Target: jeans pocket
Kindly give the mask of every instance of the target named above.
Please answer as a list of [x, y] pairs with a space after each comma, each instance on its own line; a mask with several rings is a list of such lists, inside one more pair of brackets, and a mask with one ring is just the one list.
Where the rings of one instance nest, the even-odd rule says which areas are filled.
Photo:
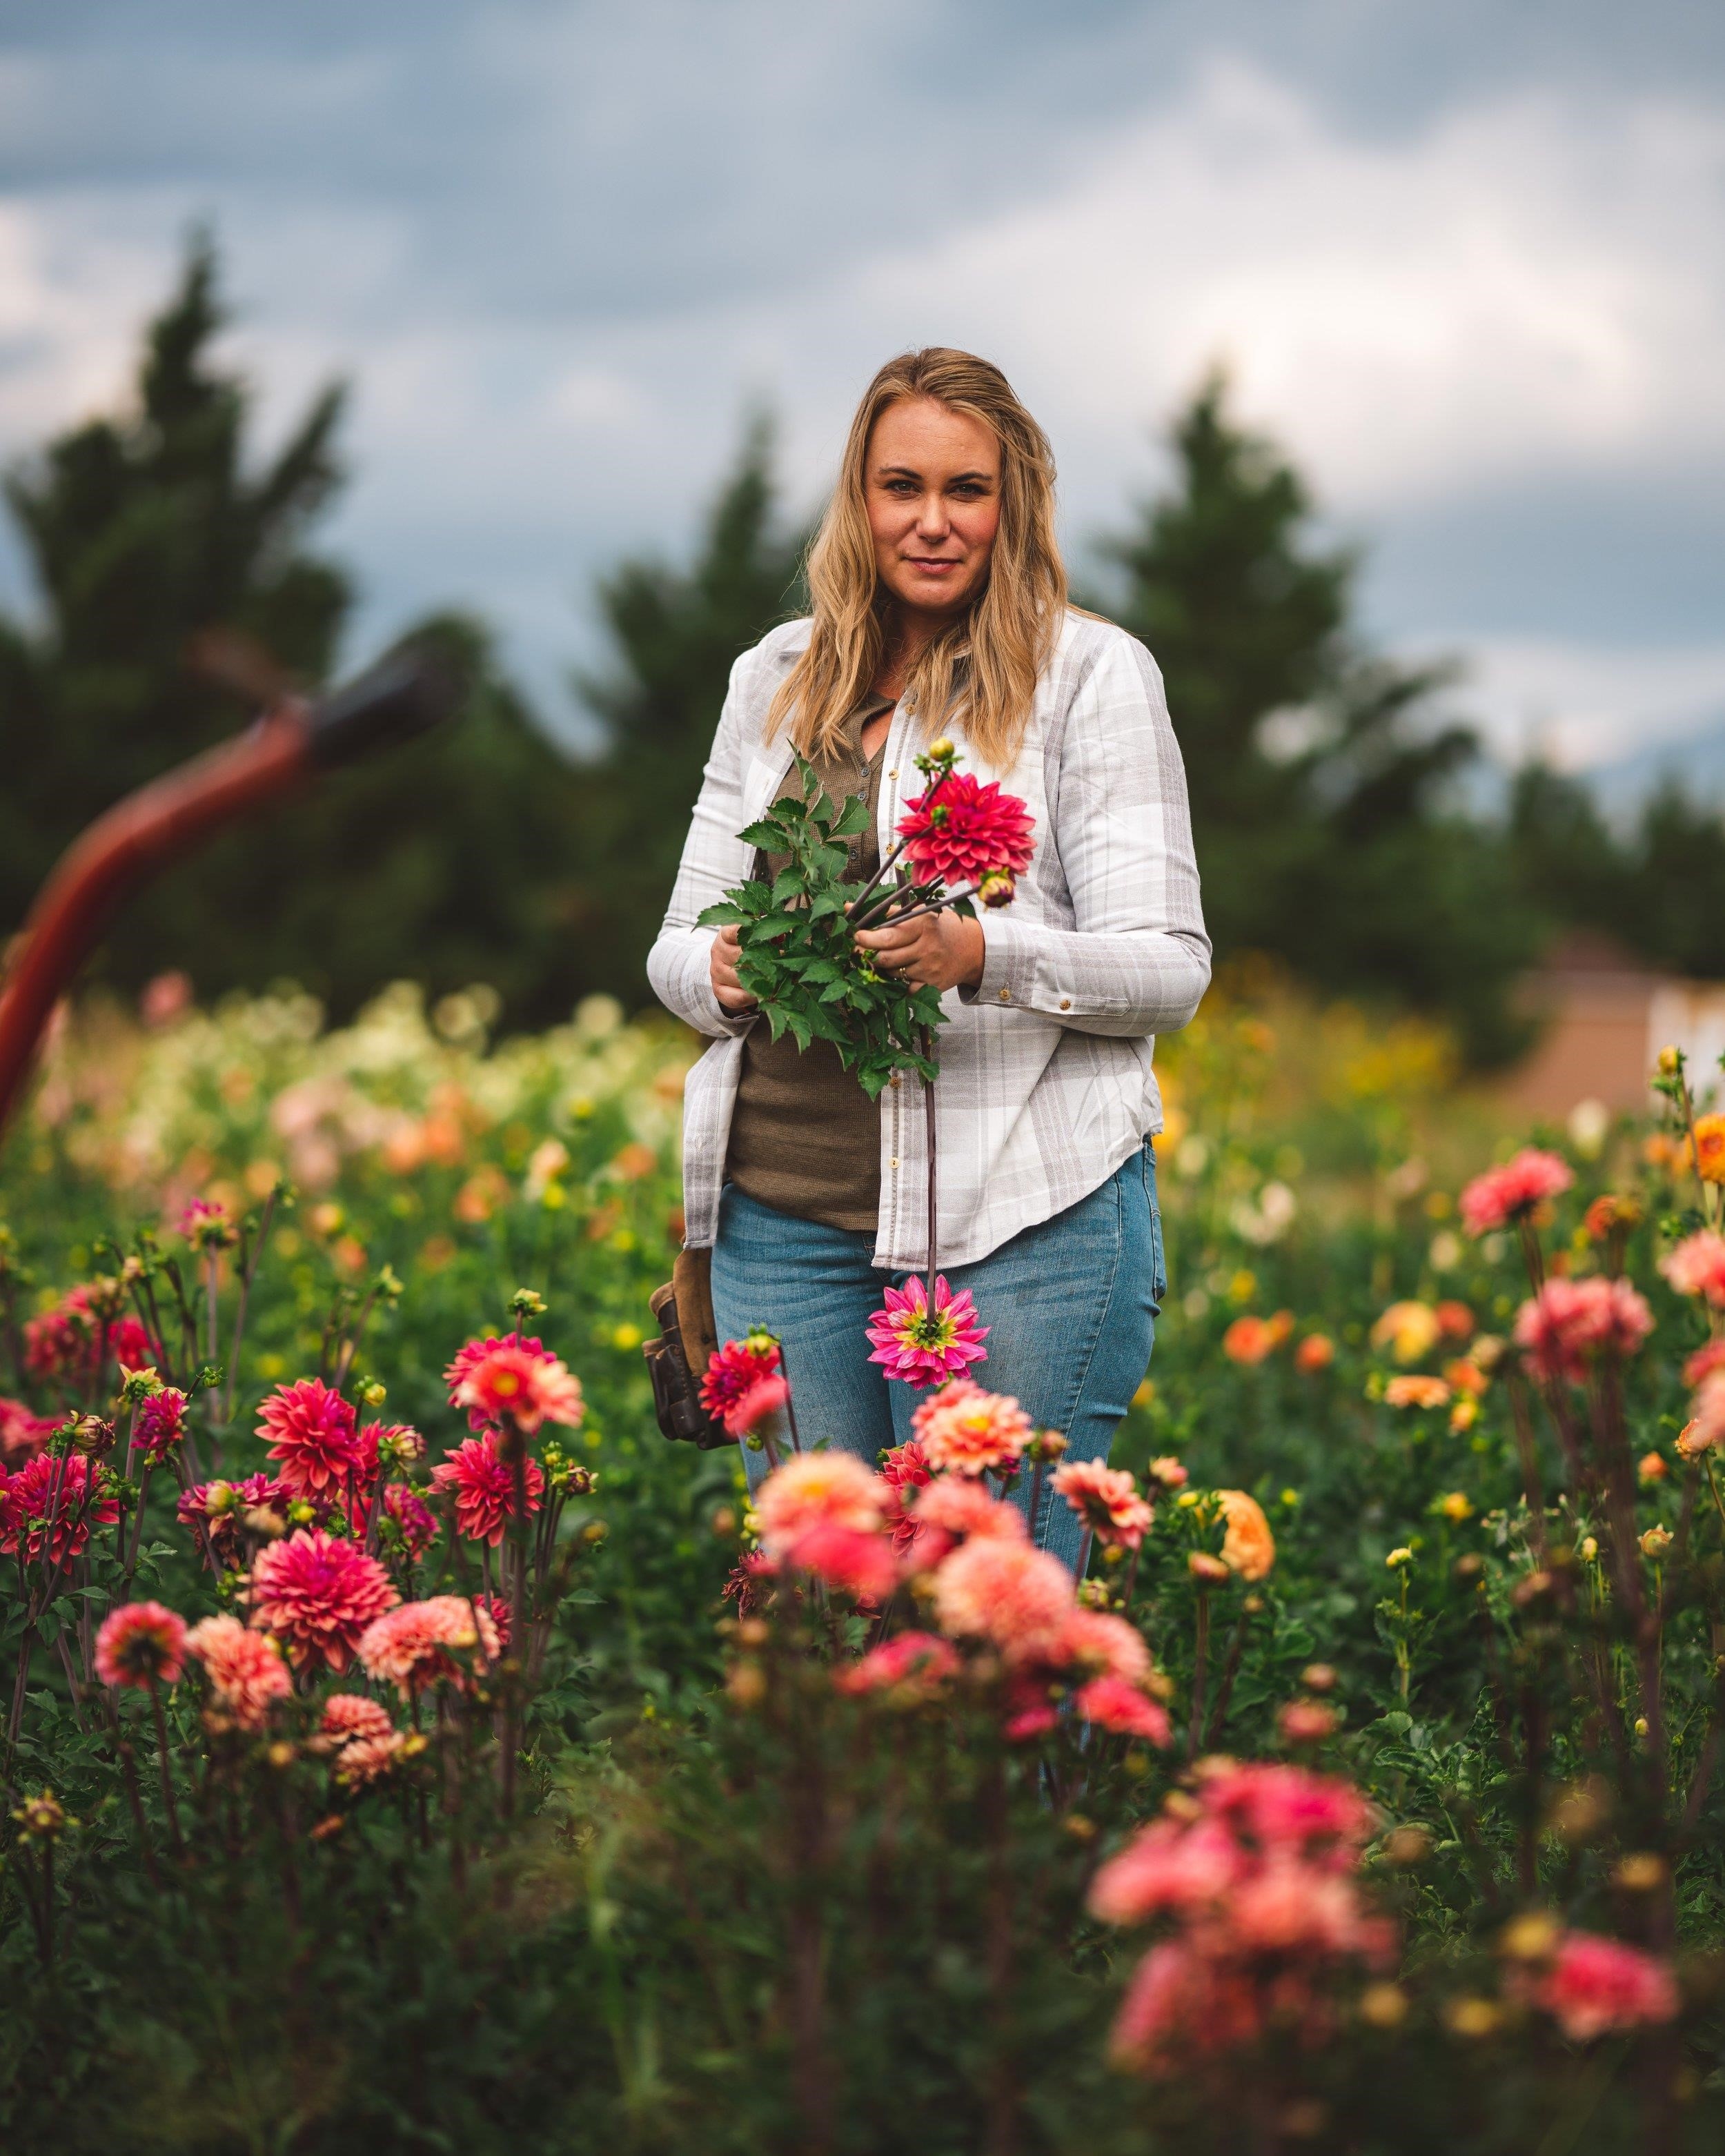
[[1151, 1300], [1155, 1314], [1159, 1315], [1168, 1291], [1168, 1285], [1163, 1228], [1159, 1206], [1153, 1142], [1146, 1141], [1141, 1156], [1151, 1243]]

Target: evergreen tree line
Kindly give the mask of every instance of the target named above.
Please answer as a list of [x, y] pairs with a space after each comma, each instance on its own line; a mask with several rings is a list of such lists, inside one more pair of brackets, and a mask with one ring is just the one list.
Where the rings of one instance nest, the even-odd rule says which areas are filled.
[[[1657, 965], [1707, 977], [1725, 971], [1725, 822], [1674, 789], [1653, 797], [1626, 834], [1610, 829], [1586, 786], [1536, 762], [1517, 773], [1501, 819], [1466, 814], [1457, 783], [1480, 752], [1471, 730], [1450, 716], [1450, 674], [1403, 665], [1367, 647], [1354, 624], [1358, 557], [1319, 542], [1307, 487], [1276, 446], [1235, 424], [1220, 379], [1205, 382], [1172, 429], [1173, 483], [1101, 551], [1104, 578], [1081, 598], [1142, 638], [1161, 663], [1187, 766], [1207, 913], [1219, 955], [1265, 952], [1323, 991], [1380, 998], [1446, 1016], [1481, 1062], [1513, 1050], [1512, 980], [1567, 926], [1603, 930]], [[167, 966], [183, 966], [205, 994], [292, 977], [345, 1012], [389, 977], [413, 973], [434, 993], [480, 978], [495, 983], [514, 1023], [544, 1023], [593, 990], [645, 1002], [644, 960], [661, 911], [733, 659], [769, 627], [799, 611], [804, 532], [785, 521], [774, 491], [769, 429], [756, 423], [685, 564], [626, 560], [598, 587], [611, 663], [572, 685], [598, 726], [597, 750], [578, 762], [554, 744], [507, 678], [480, 621], [449, 613], [416, 625], [459, 654], [471, 685], [464, 719], [435, 739], [335, 778], [304, 799], [180, 864], [116, 924], [98, 966], [128, 991]], [[326, 390], [267, 465], [248, 458], [249, 388], [212, 351], [223, 319], [213, 250], [200, 242], [171, 301], [149, 329], [128, 408], [65, 432], [10, 475], [6, 496], [40, 595], [33, 623], [0, 622], [0, 934], [14, 929], [64, 844], [109, 802], [239, 726], [271, 692], [329, 680], [354, 595], [344, 572], [312, 551], [315, 526], [342, 483], [340, 388]]]

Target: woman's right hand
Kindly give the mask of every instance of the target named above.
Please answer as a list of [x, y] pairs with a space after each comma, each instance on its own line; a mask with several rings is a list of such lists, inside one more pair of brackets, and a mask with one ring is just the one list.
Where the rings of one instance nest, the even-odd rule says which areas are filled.
[[733, 924], [720, 929], [711, 948], [710, 969], [711, 983], [720, 1006], [730, 1014], [740, 1015], [756, 1008], [757, 998], [741, 986], [736, 968], [740, 948], [738, 928]]

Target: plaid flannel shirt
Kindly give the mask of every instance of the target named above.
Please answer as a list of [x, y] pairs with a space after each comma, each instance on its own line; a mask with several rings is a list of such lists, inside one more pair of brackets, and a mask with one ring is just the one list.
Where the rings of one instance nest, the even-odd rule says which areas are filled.
[[[1024, 798], [1035, 822], [1035, 855], [1009, 909], [982, 916], [986, 956], [979, 984], [943, 998], [947, 1022], [937, 1031], [937, 1257], [943, 1267], [967, 1264], [1090, 1194], [1162, 1127], [1160, 1096], [1153, 1066], [1154, 1036], [1191, 1019], [1210, 976], [1183, 772], [1158, 669], [1142, 644], [1114, 625], [1070, 613], [1039, 685], [1019, 755], [1011, 769], [993, 770], [959, 741], [964, 766]], [[665, 1006], [715, 1043], [690, 1071], [685, 1096], [684, 1171], [687, 1243], [696, 1249], [713, 1243], [744, 1033], [757, 1017], [725, 1012], [710, 983], [711, 930], [695, 926], [700, 912], [751, 874], [754, 851], [736, 835], [768, 810], [792, 766], [786, 733], [764, 742], [762, 725], [771, 698], [808, 639], [803, 620], [776, 629], [736, 663], [665, 919], [648, 961], [649, 978]], [[903, 1270], [927, 1265], [927, 1158], [922, 1083], [897, 1075], [881, 1096], [880, 1214], [874, 1263]], [[884, 856], [907, 799], [924, 785], [913, 762], [922, 729], [901, 703], [886, 742], [877, 831]]]

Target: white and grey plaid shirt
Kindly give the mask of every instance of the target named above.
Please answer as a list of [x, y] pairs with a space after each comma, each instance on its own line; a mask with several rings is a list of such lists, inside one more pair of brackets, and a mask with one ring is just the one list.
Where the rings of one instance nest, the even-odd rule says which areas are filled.
[[[1023, 798], [1035, 820], [1035, 855], [1009, 909], [983, 916], [986, 954], [979, 986], [944, 997], [947, 1021], [937, 1033], [938, 1260], [944, 1267], [973, 1262], [1091, 1193], [1162, 1126], [1153, 1037], [1191, 1019], [1210, 976], [1183, 773], [1158, 670], [1143, 646], [1113, 624], [1070, 613], [1039, 685], [1018, 762], [997, 772], [961, 745], [962, 765]], [[711, 931], [695, 926], [699, 913], [752, 873], [753, 850], [736, 835], [767, 811], [792, 767], [786, 733], [764, 742], [762, 725], [772, 696], [808, 639], [803, 620], [777, 629], [737, 661], [665, 922], [648, 961], [650, 982], [665, 1006], [715, 1043], [690, 1072], [685, 1089], [684, 1169], [687, 1242], [697, 1249], [713, 1243], [744, 1033], [756, 1018], [725, 1013], [710, 983]], [[910, 1270], [927, 1264], [927, 1158], [921, 1083], [911, 1077], [883, 1092], [877, 1266]], [[913, 762], [922, 730], [901, 703], [886, 742], [877, 830], [884, 856], [906, 798], [924, 785]]]

